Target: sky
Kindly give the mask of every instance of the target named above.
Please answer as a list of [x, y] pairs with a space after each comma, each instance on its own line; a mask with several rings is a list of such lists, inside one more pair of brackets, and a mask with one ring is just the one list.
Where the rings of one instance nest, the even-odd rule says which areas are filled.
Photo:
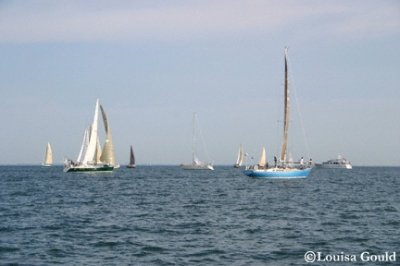
[[130, 144], [134, 149], [138, 164], [179, 164], [191, 161], [192, 143], [192, 114], [196, 111], [204, 143], [198, 142], [199, 158], [218, 164], [234, 164], [240, 143], [255, 161], [265, 145], [268, 161], [279, 155], [282, 138], [284, 61], [284, 48], [288, 47], [291, 114], [289, 134], [289, 149], [295, 161], [302, 156], [321, 162], [342, 155], [356, 165], [400, 166], [400, 2], [387, 0], [283, 1], [252, 0], [156, 1], [96, 1], [38, 0], [16, 1], [0, 0], [0, 110], [2, 115], [0, 164], [41, 164], [47, 142], [52, 144], [55, 163], [63, 163], [64, 157], [77, 158], [85, 129], [93, 119], [95, 104], [97, 97], [106, 111], [112, 131], [117, 161], [122, 164], [127, 164]]

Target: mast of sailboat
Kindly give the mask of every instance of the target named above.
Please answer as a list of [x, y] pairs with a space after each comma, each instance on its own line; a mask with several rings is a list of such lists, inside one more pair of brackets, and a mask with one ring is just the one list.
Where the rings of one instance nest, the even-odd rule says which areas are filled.
[[192, 156], [193, 162], [195, 162], [197, 161], [196, 154], [196, 149], [195, 151], [196, 143], [196, 130], [195, 126], [196, 120], [196, 114], [194, 111], [193, 115], [193, 119], [192, 124], [193, 122], [192, 129]]
[[285, 165], [286, 164], [287, 150], [288, 138], [289, 118], [289, 97], [288, 80], [288, 76], [287, 55], [287, 48], [285, 48], [284, 58], [285, 64], [285, 73], [284, 80], [285, 78], [284, 85], [284, 120], [283, 137], [283, 141], [281, 151], [281, 159], [280, 157], [281, 162]]

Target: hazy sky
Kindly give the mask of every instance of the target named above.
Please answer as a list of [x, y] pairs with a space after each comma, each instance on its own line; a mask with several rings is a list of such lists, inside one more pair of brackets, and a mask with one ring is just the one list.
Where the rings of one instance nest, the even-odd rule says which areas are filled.
[[47, 141], [52, 143], [55, 162], [61, 163], [65, 155], [76, 160], [85, 128], [93, 119], [96, 98], [100, 99], [108, 115], [113, 134], [117, 159], [122, 165], [128, 161], [129, 146], [133, 145], [139, 164], [180, 164], [191, 160], [192, 112], [197, 113], [209, 158], [216, 164], [233, 164], [240, 144], [251, 154], [258, 158], [262, 145], [266, 147], [269, 161], [279, 153], [282, 132], [283, 98], [283, 49], [289, 46], [289, 65], [292, 101], [290, 134], [290, 148], [295, 159], [310, 156], [318, 162], [333, 158], [341, 154], [357, 165], [400, 165], [400, 1], [233, 1], [66, 1], [2, 1], [0, 5], [0, 110], [2, 115], [0, 164], [41, 163]]

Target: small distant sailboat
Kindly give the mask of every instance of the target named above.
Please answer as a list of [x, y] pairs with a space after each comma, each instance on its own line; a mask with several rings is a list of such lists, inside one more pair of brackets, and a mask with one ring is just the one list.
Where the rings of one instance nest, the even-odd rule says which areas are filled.
[[136, 168], [135, 159], [135, 158], [132, 146], [130, 146], [130, 155], [129, 164], [125, 167], [130, 168]]
[[47, 143], [45, 154], [44, 160], [42, 164], [42, 166], [52, 166], [53, 162], [52, 148], [51, 147], [50, 143]]
[[[284, 95], [284, 117], [283, 140], [281, 150], [280, 163], [271, 168], [265, 167], [260, 167], [261, 165], [266, 165], [266, 161], [260, 160], [259, 164], [252, 167], [248, 167], [244, 172], [247, 176], [253, 177], [257, 177], [271, 179], [283, 179], [302, 178], [306, 178], [309, 174], [313, 166], [311, 165], [306, 166], [302, 164], [296, 166], [291, 163], [290, 155], [288, 153], [288, 143], [289, 117], [289, 97], [288, 78], [287, 55], [287, 49], [285, 49], [285, 54], [284, 58], [285, 66], [285, 72]], [[263, 154], [261, 158], [265, 157], [265, 151], [263, 148]]]
[[[97, 99], [94, 118], [92, 123], [85, 131], [80, 151], [76, 162], [75, 162], [67, 158], [64, 164], [64, 172], [82, 172], [105, 171], [111, 171], [118, 166], [115, 161], [114, 148], [112, 140], [111, 132], [105, 112]], [[105, 129], [105, 143], [103, 149], [101, 149], [98, 132], [98, 123], [99, 109], [101, 112]]]
[[235, 168], [237, 168], [241, 167], [244, 161], [244, 154], [242, 145], [240, 145], [237, 158], [236, 163], [234, 165]]
[[196, 126], [197, 116], [195, 112], [193, 115], [193, 125], [192, 144], [192, 163], [190, 164], [182, 164], [180, 165], [182, 169], [187, 170], [214, 170], [213, 164], [200, 161], [198, 157], [197, 158], [196, 143], [196, 133], [197, 131]]

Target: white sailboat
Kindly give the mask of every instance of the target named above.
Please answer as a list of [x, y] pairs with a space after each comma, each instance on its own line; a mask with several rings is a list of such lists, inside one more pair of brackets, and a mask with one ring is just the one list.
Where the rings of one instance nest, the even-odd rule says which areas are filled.
[[129, 164], [125, 167], [130, 168], [136, 168], [135, 158], [132, 146], [131, 144], [130, 149], [130, 155]]
[[307, 166], [302, 165], [296, 166], [291, 162], [292, 160], [290, 155], [288, 152], [288, 143], [289, 121], [290, 121], [289, 114], [290, 108], [288, 80], [287, 53], [287, 49], [285, 49], [284, 60], [285, 65], [284, 102], [284, 119], [283, 136], [283, 140], [281, 149], [280, 164], [270, 168], [266, 167], [262, 169], [256, 166], [250, 167], [243, 172], [248, 176], [273, 179], [274, 178], [282, 179], [303, 178], [307, 177], [311, 170], [312, 166], [311, 164]]
[[180, 165], [182, 169], [187, 170], [214, 170], [214, 166], [210, 163], [202, 162], [197, 156], [197, 150], [196, 139], [197, 131], [198, 131], [196, 127], [197, 117], [196, 113], [194, 113], [193, 116], [193, 123], [192, 142], [192, 163], [190, 164], [182, 164]]
[[[64, 164], [64, 172], [80, 172], [103, 171], [111, 171], [116, 167], [114, 149], [112, 141], [111, 130], [109, 126], [107, 118], [103, 108], [100, 104], [97, 98], [96, 104], [94, 118], [92, 123], [85, 131], [80, 151], [76, 162], [69, 159], [66, 160]], [[106, 138], [103, 150], [101, 149], [98, 132], [98, 123], [99, 109], [101, 110], [106, 134]]]
[[234, 165], [235, 168], [237, 168], [241, 167], [244, 161], [244, 154], [242, 145], [240, 145], [237, 158], [236, 163]]
[[52, 148], [51, 147], [50, 143], [47, 143], [45, 154], [44, 160], [42, 164], [42, 166], [52, 166], [53, 162]]

